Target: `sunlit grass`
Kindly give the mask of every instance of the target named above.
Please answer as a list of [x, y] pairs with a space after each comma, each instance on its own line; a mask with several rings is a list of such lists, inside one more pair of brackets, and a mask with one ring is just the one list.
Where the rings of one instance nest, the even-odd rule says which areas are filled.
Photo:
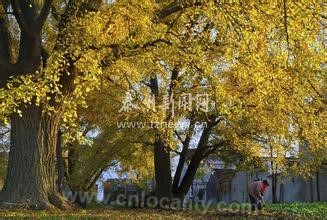
[[327, 217], [327, 203], [322, 202], [320, 203], [290, 203], [274, 204], [270, 204], [266, 207], [267, 211], [274, 212], [281, 212], [288, 213], [292, 215], [297, 215], [305, 217]]
[[260, 219], [265, 219], [269, 220], [276, 219], [284, 219], [285, 216], [288, 219], [297, 219], [302, 217], [317, 218], [324, 218], [327, 214], [327, 203], [286, 203], [284, 204], [267, 204], [264, 210], [260, 212], [238, 212], [234, 210], [228, 210], [218, 211], [214, 209], [209, 209], [208, 213], [201, 210], [188, 210], [184, 211], [170, 210], [144, 209], [123, 208], [103, 207], [105, 206], [94, 207], [84, 210], [83, 209], [71, 211], [52, 211], [54, 212], [42, 211], [16, 210], [0, 210], [0, 217], [23, 218], [27, 217], [33, 219], [37, 218], [44, 219], [124, 219], [129, 219], [127, 220], [136, 219], [211, 219], [240, 220], [255, 217], [260, 217]]

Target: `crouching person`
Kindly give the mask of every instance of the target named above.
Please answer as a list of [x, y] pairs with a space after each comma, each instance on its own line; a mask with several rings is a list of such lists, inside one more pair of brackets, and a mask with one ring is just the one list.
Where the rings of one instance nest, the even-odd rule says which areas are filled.
[[264, 202], [264, 193], [265, 193], [267, 188], [269, 185], [269, 184], [268, 180], [264, 180], [262, 181], [255, 181], [249, 185], [248, 189], [251, 205], [251, 210], [254, 211], [257, 209], [260, 210], [262, 209]]

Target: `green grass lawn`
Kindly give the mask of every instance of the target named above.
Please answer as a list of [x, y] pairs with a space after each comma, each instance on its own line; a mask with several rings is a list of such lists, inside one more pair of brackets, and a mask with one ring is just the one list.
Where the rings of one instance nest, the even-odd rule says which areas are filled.
[[122, 219], [126, 219], [130, 220], [135, 219], [227, 219], [225, 220], [257, 219], [256, 217], [269, 220], [278, 219], [285, 219], [282, 217], [289, 217], [286, 219], [302, 219], [302, 217], [306, 217], [310, 219], [316, 218], [326, 219], [327, 215], [327, 203], [290, 203], [288, 204], [267, 204], [264, 210], [260, 212], [240, 212], [233, 210], [227, 210], [219, 211], [212, 209], [205, 213], [201, 210], [176, 211], [166, 210], [144, 209], [120, 208], [114, 208], [94, 207], [89, 209], [64, 212], [29, 211], [25, 210], [16, 211], [12, 210], [0, 210], [0, 217], [10, 217], [19, 218], [26, 217], [34, 219], [36, 218], [45, 219]]
[[282, 204], [271, 204], [267, 205], [266, 210], [269, 212], [276, 212], [285, 213], [293, 215], [296, 215], [309, 218], [312, 217], [321, 217], [327, 219], [327, 203], [286, 203]]

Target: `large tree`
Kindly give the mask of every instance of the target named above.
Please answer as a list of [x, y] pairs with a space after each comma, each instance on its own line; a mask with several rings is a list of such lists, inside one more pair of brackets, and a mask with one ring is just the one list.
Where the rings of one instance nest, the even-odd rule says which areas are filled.
[[[63, 49], [59, 44], [64, 37], [64, 30], [73, 17], [83, 14], [85, 10], [81, 10], [82, 1], [70, 1], [64, 6], [60, 5], [64, 2], [50, 0], [42, 1], [24, 1], [14, 0], [12, 1], [1, 1], [0, 8], [0, 69], [2, 93], [2, 117], [9, 117], [11, 128], [11, 142], [7, 176], [1, 196], [1, 200], [5, 206], [10, 205], [21, 207], [31, 207], [43, 209], [50, 209], [55, 207], [68, 208], [68, 204], [57, 192], [55, 180], [56, 176], [55, 167], [55, 147], [57, 143], [57, 134], [61, 121], [63, 111], [61, 103], [49, 100], [49, 105], [59, 111], [51, 113], [46, 110], [45, 103], [40, 100], [45, 97], [30, 90], [41, 88], [42, 80], [46, 78], [45, 69], [49, 66], [48, 59], [52, 54]], [[73, 78], [66, 77], [69, 71], [62, 72], [61, 82], [63, 95], [68, 95], [73, 88]], [[49, 97], [53, 97], [51, 88], [43, 85], [43, 93]], [[57, 19], [57, 14], [63, 6], [65, 11]], [[34, 86], [28, 83], [23, 79], [28, 79]], [[12, 90], [9, 85], [10, 80], [13, 84]], [[54, 13], [50, 16], [51, 7]], [[28, 94], [28, 90], [33, 93]]]
[[[101, 90], [89, 101], [90, 107], [84, 115], [95, 124], [106, 126], [125, 121], [125, 132], [132, 136], [142, 131], [148, 135], [137, 142], [147, 146], [152, 145], [154, 152], [156, 191], [158, 198], [183, 198], [188, 191], [196, 173], [202, 162], [211, 154], [216, 153], [227, 162], [256, 166], [255, 159], [262, 157], [270, 157], [272, 161], [272, 173], [277, 165], [287, 164], [287, 157], [291, 155], [304, 159], [300, 146], [308, 151], [321, 153], [325, 147], [323, 135], [324, 123], [318, 123], [325, 120], [325, 100], [322, 94], [324, 90], [323, 60], [320, 22], [322, 18], [320, 14], [310, 14], [309, 10], [321, 11], [321, 4], [315, 4], [310, 10], [306, 4], [280, 3], [246, 5], [224, 5], [185, 10], [170, 17], [169, 31], [161, 41], [167, 43], [156, 47], [154, 51], [137, 56], [127, 57], [109, 68], [109, 75], [105, 75]], [[189, 94], [195, 98], [197, 94], [208, 94], [213, 104], [208, 112], [198, 112], [195, 105], [185, 110], [177, 108], [179, 98]], [[120, 111], [123, 105], [124, 95], [133, 93], [134, 109], [126, 114]], [[191, 126], [181, 129], [164, 125], [183, 123], [190, 122]], [[171, 155], [178, 155], [176, 171], [172, 172]], [[208, 126], [196, 129], [192, 125], [197, 122], [204, 123]], [[148, 127], [152, 122], [157, 122], [158, 127]], [[308, 23], [309, 19], [312, 26], [305, 28]], [[171, 9], [177, 10], [177, 6], [172, 5]], [[168, 97], [169, 102], [173, 99], [174, 103], [166, 103]], [[308, 11], [300, 11], [304, 6]], [[105, 96], [110, 99], [98, 99]], [[170, 109], [175, 105], [174, 113]], [[311, 143], [303, 145], [304, 141]], [[189, 155], [190, 149], [194, 154]]]
[[[188, 129], [145, 127], [147, 133], [151, 132], [154, 138], [142, 140], [153, 143], [155, 166], [156, 191], [158, 198], [182, 198], [187, 193], [199, 166], [209, 154], [215, 153], [230, 162], [242, 158], [241, 164], [249, 164], [254, 162], [254, 158], [265, 156], [271, 158], [273, 173], [277, 164], [286, 164], [288, 156], [293, 155], [304, 160], [304, 151], [322, 153], [326, 146], [324, 137], [325, 123], [319, 123], [326, 120], [325, 82], [323, 54], [324, 47], [322, 39], [323, 17], [320, 13], [323, 6], [319, 3], [312, 5], [283, 1], [269, 4], [227, 4], [198, 9], [193, 8], [172, 16], [168, 32], [162, 40], [169, 44], [158, 48], [149, 54], [127, 58], [111, 68], [111, 73], [116, 72], [114, 78], [106, 77], [112, 84], [132, 91], [135, 95], [134, 100], [139, 108], [128, 116], [128, 121], [156, 122], [160, 125], [183, 121], [206, 122], [208, 126], [197, 133], [191, 125]], [[189, 111], [175, 111], [173, 116], [171, 103], [163, 111], [160, 107], [165, 104], [164, 96], [177, 100], [185, 93], [194, 95], [204, 93], [211, 95], [215, 107], [205, 114], [199, 114], [194, 107]], [[117, 96], [113, 95], [111, 106], [107, 114], [98, 114], [100, 121], [106, 121], [102, 116], [118, 112], [120, 107], [116, 103], [123, 100], [119, 91]], [[176, 172], [172, 175], [171, 155], [176, 152], [179, 158]], [[179, 6], [172, 4], [168, 11], [178, 10]], [[154, 106], [148, 105], [147, 100], [154, 98]], [[193, 139], [197, 139], [196, 145], [189, 144]], [[190, 149], [194, 150], [195, 154], [187, 155]], [[102, 102], [100, 110], [106, 109]], [[134, 129], [139, 127], [134, 123]], [[231, 158], [231, 152], [236, 156]], [[186, 167], [186, 173], [181, 172]]]

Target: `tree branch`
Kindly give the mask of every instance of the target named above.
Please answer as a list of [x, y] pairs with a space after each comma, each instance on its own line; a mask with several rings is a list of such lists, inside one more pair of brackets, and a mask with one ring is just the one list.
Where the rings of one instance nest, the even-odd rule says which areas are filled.
[[81, 1], [79, 0], [69, 0], [69, 2], [67, 4], [65, 11], [61, 17], [60, 21], [59, 22], [59, 30], [63, 30], [65, 27], [74, 16], [78, 13], [79, 7], [81, 3]]
[[162, 10], [160, 11], [158, 15], [159, 19], [163, 19], [174, 13], [178, 12], [184, 9], [194, 6], [199, 6], [204, 4], [209, 1], [203, 0], [192, 0], [194, 1], [189, 0], [179, 1], [181, 0], [176, 0], [170, 4]]
[[308, 78], [307, 80], [310, 86], [315, 92], [318, 96], [320, 98], [321, 98], [322, 101], [326, 104], [325, 98], [324, 97], [313, 84]]
[[61, 16], [56, 8], [57, 7], [51, 6], [51, 13], [55, 20], [58, 21], [59, 21]]
[[29, 28], [26, 22], [26, 20], [22, 11], [22, 9], [19, 0], [11, 0], [11, 3], [13, 10], [14, 15], [22, 31], [27, 34], [27, 33], [31, 33]]
[[284, 25], [286, 36], [287, 46], [289, 46], [289, 39], [287, 19], [288, 18], [287, 11], [287, 4], [286, 0], [283, 0], [283, 4], [284, 20]]
[[14, 13], [9, 11], [5, 12], [2, 13], [1, 11], [0, 15], [14, 15]]
[[187, 158], [187, 155], [189, 148], [191, 137], [189, 136], [187, 136], [184, 142], [178, 133], [179, 132], [175, 132], [178, 137], [179, 137], [181, 142], [182, 142], [183, 146], [182, 150], [179, 154], [180, 157], [178, 163], [174, 177], [172, 186], [173, 190], [174, 193], [178, 192], [179, 184], [184, 166], [185, 163]]
[[[11, 55], [10, 51], [11, 45], [11, 38], [9, 30], [8, 18], [7, 18], [6, 14], [2, 13], [3, 14], [0, 14], [0, 87], [2, 87], [5, 83], [10, 74], [14, 72], [14, 66], [11, 62]], [[5, 10], [5, 7], [1, 3], [0, 8], [0, 13], [6, 11]]]
[[212, 154], [220, 148], [228, 144], [229, 143], [225, 141], [221, 141], [220, 143], [208, 146], [205, 148], [209, 148], [207, 149], [209, 150], [202, 155], [203, 159], [207, 158], [208, 156]]
[[38, 17], [36, 21], [36, 31], [39, 32], [41, 31], [48, 16], [50, 12], [51, 7], [53, 2], [53, 0], [45, 0], [44, 4]]
[[1, 136], [5, 136], [3, 135], [9, 134], [10, 130], [6, 130], [8, 131], [1, 132], [0, 135]]
[[183, 140], [183, 139], [177, 131], [174, 131], [175, 134], [179, 140], [184, 146], [185, 144], [185, 140]]

